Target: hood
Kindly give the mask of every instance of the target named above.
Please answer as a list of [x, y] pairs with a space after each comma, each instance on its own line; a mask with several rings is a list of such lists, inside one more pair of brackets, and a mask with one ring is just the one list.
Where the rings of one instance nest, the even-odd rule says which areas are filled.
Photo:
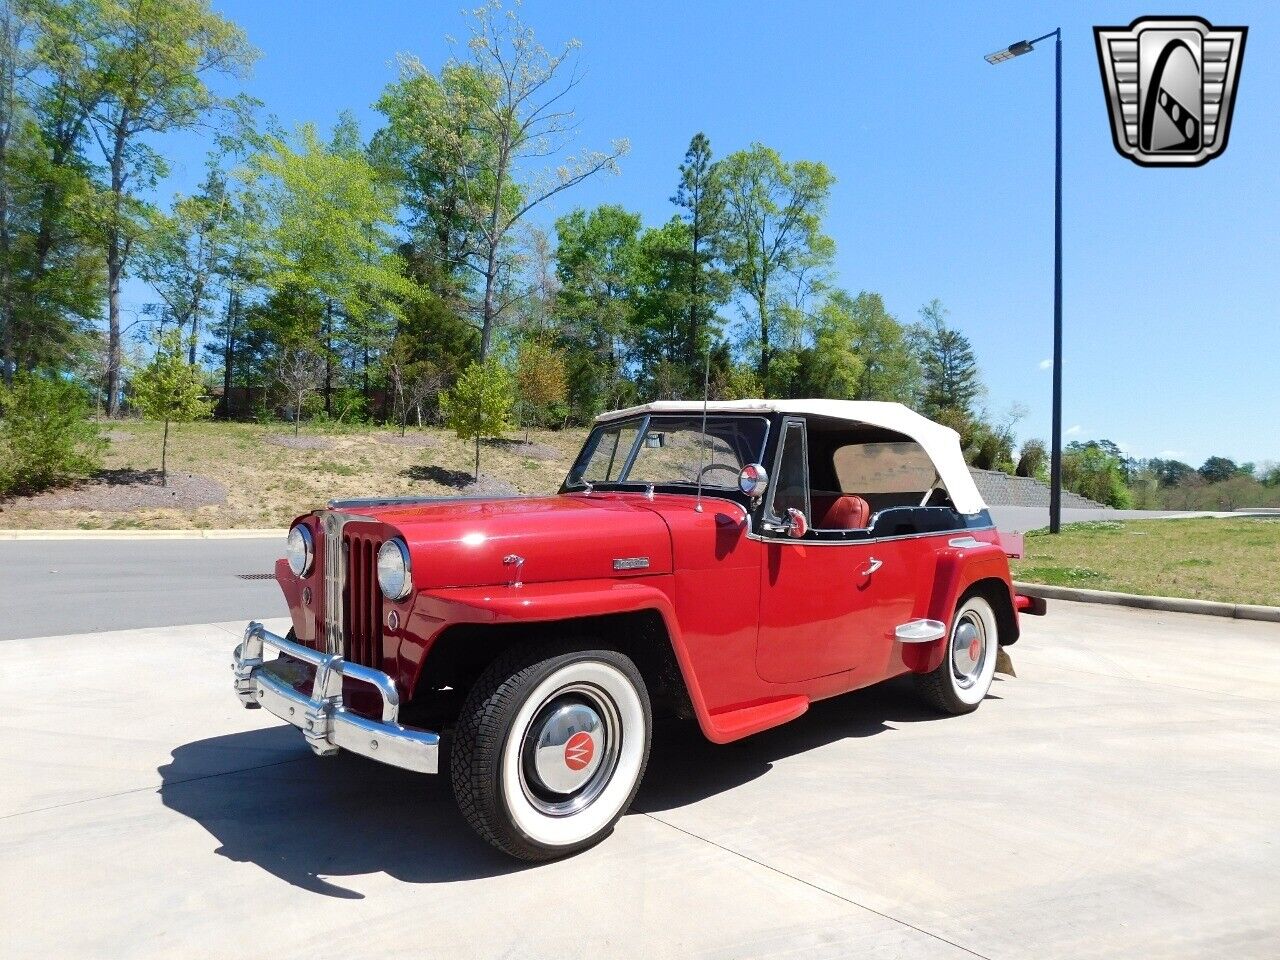
[[431, 502], [343, 507], [344, 513], [368, 516], [399, 533], [410, 549], [414, 587], [419, 590], [509, 583], [515, 577], [516, 563], [503, 563], [508, 556], [521, 556], [520, 579], [526, 583], [642, 576], [671, 572], [671, 540], [668, 527], [658, 514], [635, 503], [634, 499], [603, 495], [564, 494], [555, 496], [485, 500], [464, 498]]

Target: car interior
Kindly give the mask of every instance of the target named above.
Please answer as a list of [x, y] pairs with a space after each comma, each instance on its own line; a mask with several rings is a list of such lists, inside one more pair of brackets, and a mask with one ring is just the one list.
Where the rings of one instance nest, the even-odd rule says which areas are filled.
[[880, 427], [810, 416], [805, 424], [799, 420], [786, 420], [777, 465], [777, 480], [771, 512], [781, 520], [789, 508], [799, 509], [809, 521], [809, 538], [838, 538], [850, 531], [868, 531], [875, 522], [874, 536], [896, 536], [957, 527], [955, 509], [929, 456], [917, 442], [902, 434]]

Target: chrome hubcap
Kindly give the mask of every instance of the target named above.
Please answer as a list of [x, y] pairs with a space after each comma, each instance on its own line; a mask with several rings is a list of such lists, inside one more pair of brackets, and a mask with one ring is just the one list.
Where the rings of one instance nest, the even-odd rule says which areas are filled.
[[986, 659], [987, 647], [987, 638], [986, 629], [981, 617], [972, 611], [967, 611], [957, 624], [953, 632], [951, 657], [953, 673], [958, 687], [968, 688], [977, 682]]
[[617, 760], [619, 727], [617, 711], [612, 702], [601, 690], [585, 685], [576, 685], [557, 691], [536, 711], [523, 739], [521, 754], [521, 782], [527, 799], [542, 812], [556, 816], [572, 814], [590, 804], [607, 785]]

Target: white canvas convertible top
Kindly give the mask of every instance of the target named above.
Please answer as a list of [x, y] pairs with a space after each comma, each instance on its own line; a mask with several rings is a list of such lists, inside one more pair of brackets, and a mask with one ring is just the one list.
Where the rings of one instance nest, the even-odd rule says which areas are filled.
[[[901, 404], [893, 402], [814, 399], [772, 400], [747, 399], [731, 401], [713, 401], [705, 404], [709, 414], [743, 413], [808, 415], [824, 417], [876, 426], [900, 433], [916, 441], [931, 459], [956, 509], [965, 514], [976, 513], [986, 508], [962, 455], [958, 434], [954, 430], [932, 421]], [[659, 401], [599, 415], [595, 422], [601, 423], [644, 414], [702, 414], [702, 401]]]

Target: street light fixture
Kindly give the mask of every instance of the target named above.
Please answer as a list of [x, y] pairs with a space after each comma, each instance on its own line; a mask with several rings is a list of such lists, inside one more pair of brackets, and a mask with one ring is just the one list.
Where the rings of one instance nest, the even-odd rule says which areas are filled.
[[1002, 50], [987, 55], [986, 60], [992, 64], [999, 64], [1032, 51], [1036, 44], [1054, 37], [1056, 52], [1055, 159], [1055, 190], [1054, 315], [1052, 408], [1052, 440], [1050, 478], [1050, 533], [1058, 534], [1061, 524], [1062, 437], [1061, 399], [1062, 383], [1062, 53], [1061, 32], [1059, 28], [1036, 39], [1019, 41]]

